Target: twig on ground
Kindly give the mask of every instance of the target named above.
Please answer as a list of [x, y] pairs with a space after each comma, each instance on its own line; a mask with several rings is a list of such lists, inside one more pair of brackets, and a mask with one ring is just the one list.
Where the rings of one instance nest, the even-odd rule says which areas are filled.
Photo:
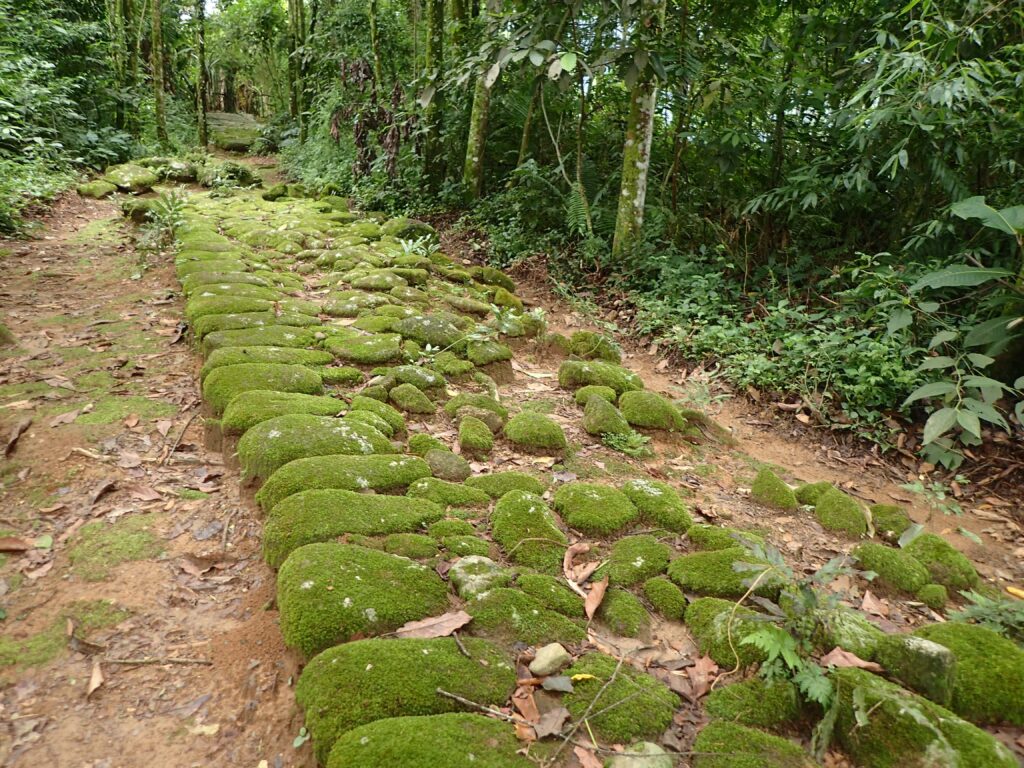
[[188, 665], [212, 665], [214, 661], [206, 659], [198, 659], [174, 657], [143, 657], [139, 658], [104, 658], [103, 661], [110, 664], [133, 665], [175, 664]]
[[159, 467], [165, 465], [169, 458], [173, 455], [191, 424], [200, 413], [197, 409], [190, 417], [180, 432], [170, 450], [159, 463]]
[[435, 690], [437, 694], [456, 701], [464, 705], [478, 710], [512, 723], [531, 725], [523, 719], [513, 716], [479, 703], [475, 702], [453, 693], [437, 688]]
[[472, 658], [471, 655], [465, 647], [458, 635], [457, 631], [453, 631], [452, 636], [459, 651], [462, 655], [468, 658]]

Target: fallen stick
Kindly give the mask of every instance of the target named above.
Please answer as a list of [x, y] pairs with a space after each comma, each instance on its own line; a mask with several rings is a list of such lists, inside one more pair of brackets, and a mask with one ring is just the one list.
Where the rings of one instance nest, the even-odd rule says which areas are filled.
[[144, 657], [140, 658], [105, 658], [103, 662], [111, 664], [134, 665], [171, 664], [196, 665], [212, 665], [213, 661], [205, 659], [197, 659], [174, 657]]

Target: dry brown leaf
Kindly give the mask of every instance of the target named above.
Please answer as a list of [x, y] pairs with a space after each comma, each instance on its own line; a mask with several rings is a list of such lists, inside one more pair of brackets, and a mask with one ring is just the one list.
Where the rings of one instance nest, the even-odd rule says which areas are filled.
[[9, 456], [14, 449], [20, 437], [29, 427], [32, 423], [33, 419], [30, 417], [26, 417], [19, 420], [12, 428], [9, 434], [4, 448], [3, 455], [5, 457]]
[[129, 428], [133, 428], [139, 424], [140, 418], [138, 414], [131, 413], [127, 416], [124, 421], [124, 425]]
[[173, 424], [170, 420], [160, 420], [156, 422], [156, 428], [161, 436], [166, 437], [170, 430]]
[[563, 557], [563, 572], [566, 579], [574, 581], [573, 572], [573, 561], [576, 555], [589, 552], [591, 547], [589, 543], [579, 542], [568, 547]]
[[133, 499], [144, 501], [154, 501], [162, 499], [162, 495], [157, 490], [150, 486], [140, 485], [134, 485], [127, 488]]
[[0, 551], [7, 552], [23, 552], [36, 548], [33, 543], [23, 538], [11, 536], [0, 537]]
[[101, 667], [99, 659], [94, 659], [93, 662], [91, 674], [86, 694], [86, 698], [90, 697], [96, 690], [104, 684], [105, 680]]
[[821, 657], [820, 662], [821, 666], [848, 667], [858, 668], [880, 673], [884, 670], [879, 664], [861, 659], [853, 653], [836, 646], [828, 653]]
[[532, 724], [540, 722], [541, 718], [540, 713], [534, 698], [532, 687], [520, 686], [515, 691], [512, 696], [512, 703], [523, 719]]
[[90, 509], [102, 496], [116, 487], [116, 483], [115, 479], [111, 477], [107, 477], [100, 481], [94, 488], [89, 497], [89, 505]]
[[592, 619], [602, 602], [609, 583], [609, 577], [605, 576], [602, 580], [593, 584], [585, 600], [585, 612], [589, 620]]
[[140, 466], [142, 462], [141, 457], [136, 453], [129, 451], [125, 451], [120, 457], [117, 462], [117, 466], [127, 469], [134, 468]]
[[542, 715], [539, 721], [532, 727], [538, 739], [542, 739], [548, 736], [556, 735], [561, 733], [565, 723], [571, 716], [569, 710], [564, 707], [557, 707], [546, 712]]
[[584, 584], [589, 578], [601, 565], [601, 561], [591, 561], [574, 567], [572, 580], [579, 584]]
[[885, 618], [889, 616], [889, 606], [887, 601], [877, 599], [869, 590], [866, 591], [860, 607], [866, 613]]
[[698, 658], [692, 666], [686, 668], [686, 673], [690, 680], [691, 689], [689, 694], [691, 701], [695, 702], [707, 694], [711, 688], [711, 683], [719, 668], [712, 658], [706, 655]]
[[464, 611], [460, 610], [421, 620], [409, 622], [398, 629], [395, 633], [398, 638], [410, 638], [427, 639], [445, 637], [450, 635], [471, 621], [472, 617]]
[[573, 751], [580, 764], [581, 768], [603, 768], [603, 763], [597, 756], [595, 752], [581, 745], [574, 746]]
[[517, 739], [529, 743], [536, 741], [537, 737], [533, 727], [527, 723], [517, 722], [514, 725]]
[[55, 417], [48, 423], [51, 428], [72, 423], [78, 418], [80, 412], [78, 409], [62, 414]]

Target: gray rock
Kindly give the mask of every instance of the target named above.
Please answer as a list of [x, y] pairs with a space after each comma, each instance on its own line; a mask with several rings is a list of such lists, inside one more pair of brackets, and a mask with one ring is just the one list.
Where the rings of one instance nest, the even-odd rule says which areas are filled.
[[545, 676], [553, 674], [561, 670], [571, 662], [571, 657], [564, 647], [558, 643], [551, 643], [538, 649], [534, 660], [529, 665], [530, 672], [536, 676]]
[[638, 742], [628, 747], [626, 751], [631, 754], [618, 755], [612, 758], [608, 764], [608, 768], [672, 768], [673, 764], [672, 757], [656, 744], [649, 742]]
[[464, 599], [468, 599], [480, 597], [491, 589], [506, 585], [511, 581], [512, 573], [499, 565], [489, 558], [482, 556], [473, 555], [463, 557], [453, 564], [449, 571], [448, 576], [458, 595]]
[[948, 707], [952, 700], [956, 663], [955, 655], [946, 647], [930, 640], [910, 635], [887, 635], [879, 641], [876, 657], [892, 678], [936, 703]]

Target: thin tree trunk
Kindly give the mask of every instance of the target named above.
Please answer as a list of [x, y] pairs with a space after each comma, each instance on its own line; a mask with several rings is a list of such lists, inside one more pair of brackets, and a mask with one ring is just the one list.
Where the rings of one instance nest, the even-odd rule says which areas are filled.
[[[519, 150], [516, 163], [516, 169], [528, 159], [533, 121], [546, 77], [543, 70], [535, 76], [522, 130]], [[571, 13], [571, 4], [565, 10], [553, 37], [556, 42], [560, 41], [562, 33]]]
[[424, 166], [428, 182], [434, 190], [438, 187], [445, 174], [442, 136], [444, 111], [444, 95], [442, 85], [444, 73], [443, 43], [444, 33], [444, 0], [427, 0], [427, 45], [425, 61], [425, 73], [434, 90], [431, 98], [424, 111], [424, 125], [426, 132], [424, 144]]
[[378, 0], [370, 0], [368, 13], [369, 19], [369, 27], [375, 84], [378, 94], [384, 94], [381, 54], [377, 22], [379, 9], [379, 4]]
[[297, 45], [296, 20], [297, 13], [296, 8], [296, 0], [288, 0], [287, 14], [288, 18], [288, 26], [286, 35], [289, 102], [289, 114], [291, 118], [297, 121], [299, 117], [298, 82], [298, 65], [296, 53]]
[[151, 0], [151, 72], [154, 101], [154, 111], [157, 140], [161, 147], [166, 146], [169, 142], [166, 124], [164, 85], [163, 56], [161, 0]]
[[480, 199], [483, 191], [484, 154], [489, 113], [491, 90], [486, 84], [486, 73], [477, 77], [471, 111], [462, 180], [465, 187], [468, 201]]
[[307, 136], [308, 105], [306, 90], [306, 55], [305, 48], [307, 37], [307, 32], [305, 0], [295, 0], [296, 13], [296, 50], [298, 118], [299, 128], [299, 143], [305, 143]]
[[199, 146], [205, 153], [208, 143], [208, 127], [207, 123], [208, 101], [208, 77], [206, 65], [205, 16], [205, 0], [196, 0], [195, 6], [197, 23], [197, 75], [196, 79], [197, 113], [197, 129]]

